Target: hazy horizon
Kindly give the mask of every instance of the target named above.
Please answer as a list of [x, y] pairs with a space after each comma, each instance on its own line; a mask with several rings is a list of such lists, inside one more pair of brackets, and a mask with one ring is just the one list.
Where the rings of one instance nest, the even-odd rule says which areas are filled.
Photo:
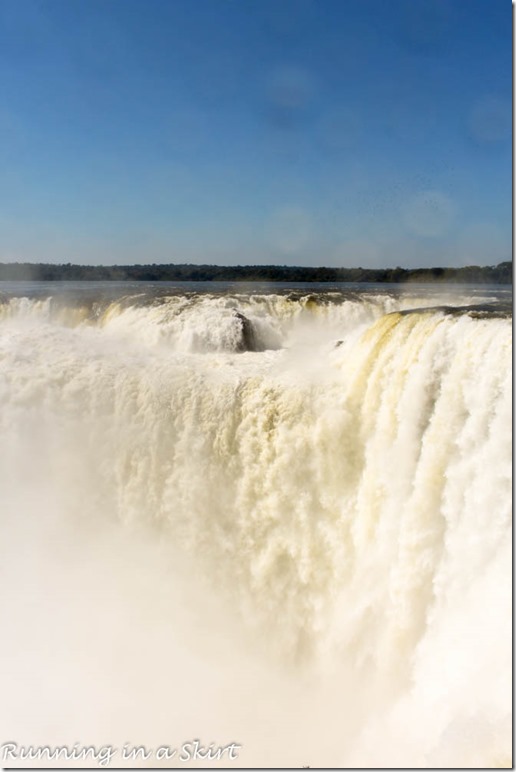
[[[299, 264], [290, 262], [276, 263], [259, 262], [255, 263], [237, 262], [231, 263], [203, 262], [174, 262], [166, 261], [158, 263], [154, 262], [145, 263], [141, 262], [125, 263], [91, 262], [76, 263], [69, 261], [24, 261], [4, 260], [0, 265], [21, 264], [36, 266], [48, 265], [65, 266], [74, 266], [82, 268], [121, 268], [125, 269], [137, 266], [145, 267], [186, 266], [213, 267], [230, 269], [235, 268], [300, 268], [310, 270], [318, 268], [353, 270], [361, 269], [370, 270], [378, 269], [393, 270], [402, 267], [393, 261], [381, 266], [363, 266], [351, 263], [344, 265], [328, 265], [316, 262]], [[453, 266], [449, 265], [424, 265], [412, 266], [402, 269], [409, 271], [421, 269], [428, 270], [442, 268], [448, 269], [452, 268], [471, 267], [486, 268], [495, 267], [503, 263], [513, 263], [512, 255], [506, 260], [498, 262], [468, 263]]]

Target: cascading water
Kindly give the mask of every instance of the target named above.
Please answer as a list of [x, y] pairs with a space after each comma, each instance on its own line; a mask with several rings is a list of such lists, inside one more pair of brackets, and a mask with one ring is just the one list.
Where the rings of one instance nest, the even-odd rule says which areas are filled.
[[401, 294], [371, 292], [205, 293], [137, 288], [116, 298], [77, 292], [46, 297], [6, 294], [0, 307], [0, 477], [4, 558], [3, 611], [4, 708], [0, 717], [5, 737], [22, 743], [59, 742], [176, 744], [193, 737], [242, 744], [237, 766], [510, 766], [511, 568], [511, 322], [504, 305], [466, 289], [446, 297], [424, 291]]

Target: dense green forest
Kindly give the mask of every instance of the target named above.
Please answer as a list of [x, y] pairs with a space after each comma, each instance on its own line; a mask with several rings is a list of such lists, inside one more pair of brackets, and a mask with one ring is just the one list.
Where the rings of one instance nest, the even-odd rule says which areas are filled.
[[512, 280], [512, 262], [504, 262], [494, 266], [467, 266], [459, 268], [429, 268], [405, 269], [398, 267], [393, 269], [385, 268], [370, 269], [360, 268], [310, 267], [264, 265], [220, 266], [216, 265], [162, 264], [119, 266], [86, 266], [70, 264], [16, 263], [0, 263], [0, 280], [79, 281], [119, 281], [123, 280], [164, 281], [221, 281], [274, 282], [422, 282], [489, 283], [510, 284]]

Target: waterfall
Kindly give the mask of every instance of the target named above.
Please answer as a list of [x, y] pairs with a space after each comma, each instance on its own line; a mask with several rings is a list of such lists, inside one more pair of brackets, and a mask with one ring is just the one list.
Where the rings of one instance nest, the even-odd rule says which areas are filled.
[[[510, 766], [511, 568], [511, 319], [486, 298], [463, 294], [432, 298], [415, 290], [411, 293], [172, 294], [135, 293], [117, 298], [5, 297], [0, 305], [0, 485], [4, 550], [5, 688], [10, 697], [3, 723], [20, 742], [85, 740], [105, 742], [108, 727], [135, 741], [164, 742], [195, 737], [241, 742], [240, 766]], [[59, 722], [65, 695], [75, 708]], [[153, 697], [152, 678], [167, 691]]]

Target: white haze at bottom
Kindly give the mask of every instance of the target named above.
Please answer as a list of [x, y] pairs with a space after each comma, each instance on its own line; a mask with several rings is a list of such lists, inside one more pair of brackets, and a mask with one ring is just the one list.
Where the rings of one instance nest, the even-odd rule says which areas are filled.
[[[239, 743], [239, 760], [210, 763], [222, 767], [509, 767], [511, 763], [511, 440], [510, 319], [436, 311], [396, 313], [429, 304], [427, 298], [366, 295], [340, 303], [323, 303], [311, 297], [204, 295], [147, 304], [114, 302], [94, 317], [71, 306], [55, 310], [49, 301], [12, 299], [0, 309], [0, 467], [2, 563], [2, 611], [0, 743], [174, 747], [198, 737], [205, 746]], [[239, 311], [251, 322], [260, 351], [239, 352]], [[162, 766], [193, 766], [176, 760]], [[160, 766], [154, 757], [140, 766]]]

